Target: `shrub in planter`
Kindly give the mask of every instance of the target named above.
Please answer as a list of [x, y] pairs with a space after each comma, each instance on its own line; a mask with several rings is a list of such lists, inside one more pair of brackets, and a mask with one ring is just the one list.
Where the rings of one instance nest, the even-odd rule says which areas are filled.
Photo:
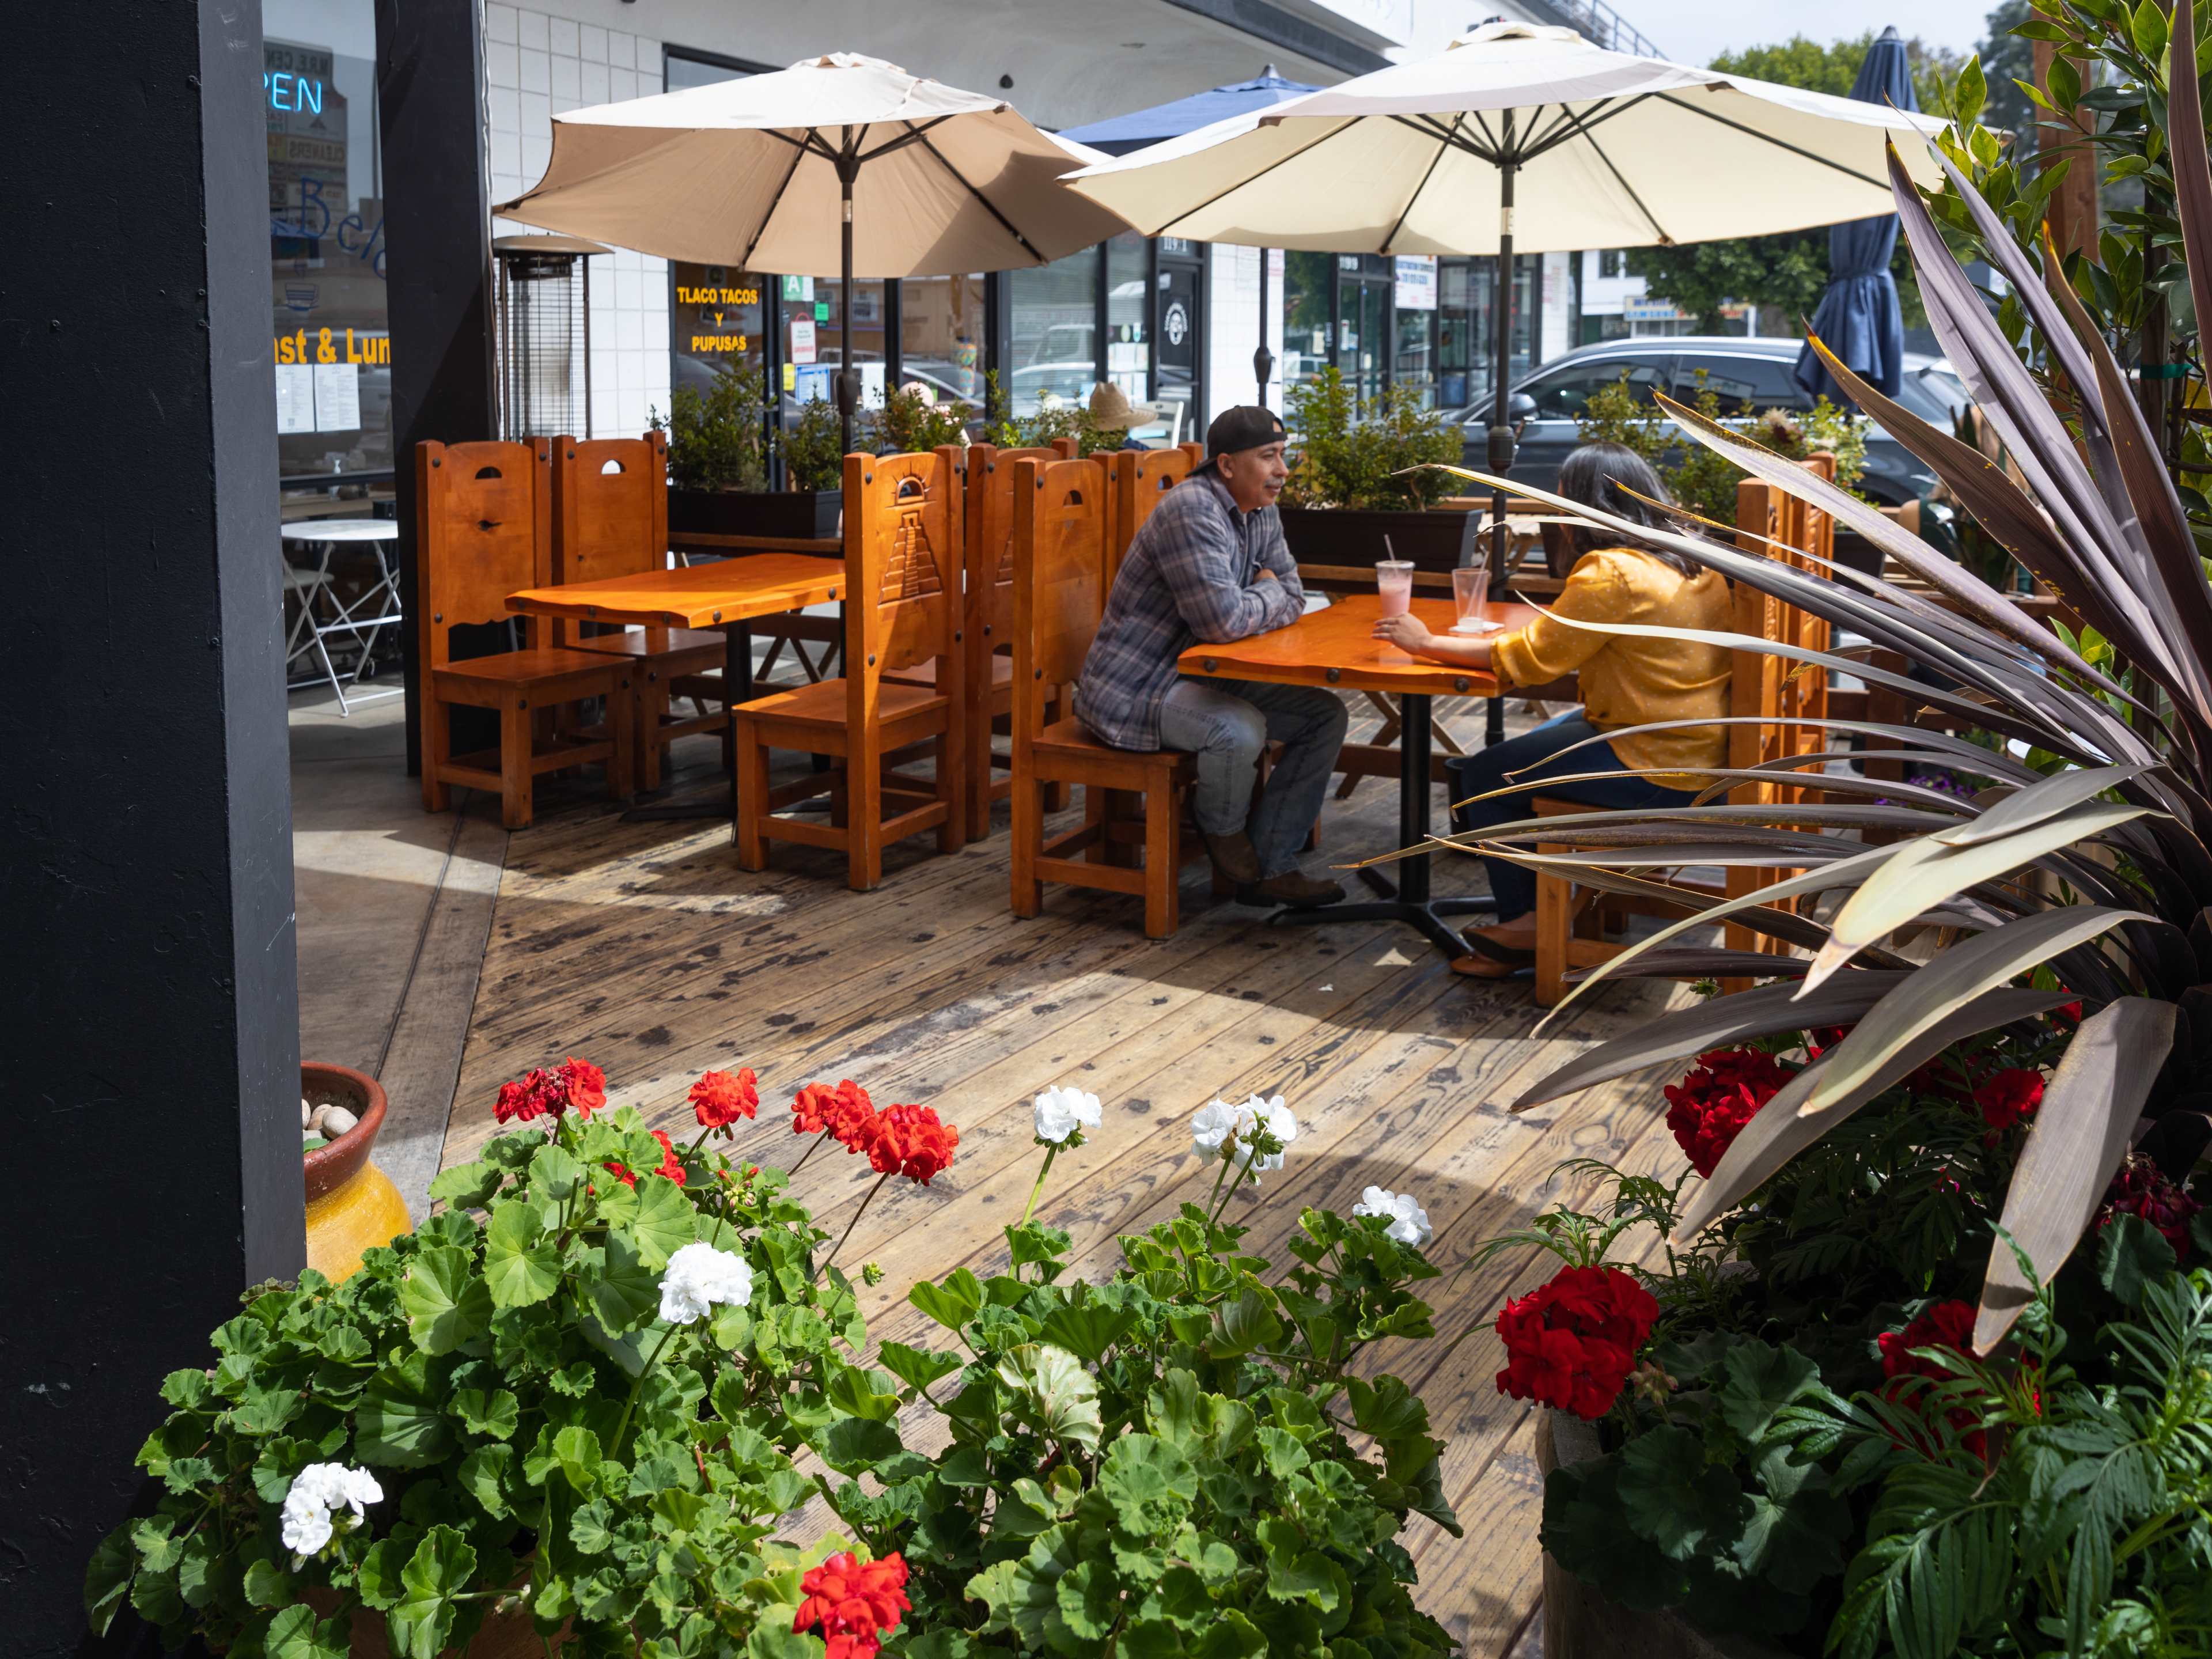
[[[193, 1635], [242, 1659], [340, 1659], [362, 1620], [379, 1620], [392, 1654], [422, 1659], [467, 1645], [488, 1616], [530, 1620], [546, 1643], [660, 1659], [870, 1659], [882, 1649], [908, 1654], [1260, 1651], [1267, 1631], [1338, 1659], [1444, 1654], [1448, 1640], [1410, 1605], [1413, 1564], [1391, 1540], [1416, 1509], [1448, 1523], [1424, 1412], [1398, 1382], [1345, 1373], [1371, 1342], [1428, 1333], [1428, 1312], [1407, 1287], [1432, 1274], [1397, 1208], [1348, 1218], [1308, 1212], [1296, 1267], [1270, 1282], [1218, 1217], [1195, 1211], [1125, 1245], [1124, 1272], [1097, 1286], [1068, 1280], [1066, 1237], [1029, 1220], [1009, 1231], [1010, 1271], [916, 1285], [915, 1304], [957, 1333], [969, 1357], [887, 1343], [872, 1367], [850, 1283], [781, 1171], [730, 1158], [724, 1146], [759, 1103], [752, 1073], [708, 1073], [690, 1092], [702, 1133], [686, 1146], [606, 1103], [599, 1070], [574, 1059], [503, 1086], [497, 1115], [517, 1127], [435, 1183], [443, 1212], [368, 1258], [351, 1280], [258, 1286], [216, 1336], [216, 1364], [173, 1372], [162, 1389], [171, 1412], [138, 1460], [164, 1489], [155, 1510], [111, 1534], [88, 1570], [85, 1605], [100, 1632], [127, 1601], [173, 1648]], [[878, 1107], [851, 1082], [800, 1091], [791, 1127], [895, 1178], [927, 1182], [957, 1155], [958, 1132], [923, 1106]], [[1278, 1165], [1296, 1127], [1279, 1102], [1208, 1108], [1224, 1187]], [[1095, 1099], [1054, 1090], [1036, 1104], [1043, 1164], [1100, 1118]], [[893, 1419], [919, 1401], [947, 1415], [954, 1443], [934, 1455], [905, 1449]], [[800, 1549], [774, 1534], [817, 1494], [854, 1528]]]
[[1333, 365], [1289, 390], [1285, 422], [1291, 434], [1292, 466], [1280, 501], [1285, 507], [1419, 511], [1451, 492], [1451, 482], [1433, 464], [1459, 460], [1462, 446], [1458, 432], [1437, 411], [1423, 408], [1413, 387], [1394, 383], [1385, 392], [1382, 408], [1363, 419], [1358, 414], [1353, 391]]
[[672, 530], [713, 533], [806, 537], [836, 534], [840, 507], [839, 481], [833, 476], [828, 485], [807, 484], [788, 492], [769, 489], [769, 404], [760, 369], [748, 363], [718, 365], [711, 389], [704, 393], [688, 387], [676, 390], [666, 422], [655, 412], [651, 425], [669, 431], [670, 522]]

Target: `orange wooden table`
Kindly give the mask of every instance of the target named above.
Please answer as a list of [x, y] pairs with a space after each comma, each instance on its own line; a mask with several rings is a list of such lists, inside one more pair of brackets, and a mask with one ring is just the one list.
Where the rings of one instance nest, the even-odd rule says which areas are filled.
[[[1258, 681], [1395, 694], [1403, 701], [1400, 757], [1401, 845], [1421, 846], [1431, 834], [1431, 697], [1440, 695], [1494, 696], [1500, 688], [1491, 673], [1419, 660], [1373, 637], [1373, 625], [1381, 615], [1379, 598], [1372, 593], [1344, 596], [1285, 628], [1225, 644], [1200, 644], [1181, 654], [1180, 672], [1193, 678]], [[1450, 956], [1465, 954], [1466, 945], [1442, 917], [1492, 908], [1489, 897], [1435, 899], [1431, 895], [1430, 854], [1424, 851], [1399, 860], [1396, 890], [1377, 902], [1277, 912], [1274, 921], [1360, 921], [1396, 919], [1414, 927]], [[1436, 633], [1448, 632], [1455, 614], [1451, 601], [1415, 597], [1410, 609]], [[1485, 615], [1505, 631], [1522, 626], [1537, 614], [1532, 606], [1498, 601], [1485, 606]]]
[[[514, 611], [579, 621], [635, 626], [720, 630], [726, 637], [725, 682], [733, 703], [752, 700], [751, 620], [837, 599], [846, 586], [843, 561], [794, 553], [763, 553], [697, 565], [526, 590], [507, 596], [507, 605]], [[714, 800], [639, 807], [624, 816], [646, 819], [730, 817], [734, 830], [737, 781], [733, 775], [727, 807]]]

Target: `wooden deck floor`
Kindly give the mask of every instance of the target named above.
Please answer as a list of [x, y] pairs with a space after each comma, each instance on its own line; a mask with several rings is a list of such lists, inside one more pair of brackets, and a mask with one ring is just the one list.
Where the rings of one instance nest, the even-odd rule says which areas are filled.
[[[513, 837], [444, 1157], [465, 1163], [489, 1136], [496, 1084], [532, 1065], [582, 1054], [606, 1069], [613, 1094], [668, 1129], [691, 1124], [683, 1093], [702, 1069], [750, 1064], [763, 1078], [763, 1113], [738, 1148], [787, 1164], [795, 1150], [781, 1107], [801, 1083], [852, 1077], [878, 1101], [930, 1103], [961, 1130], [957, 1162], [931, 1187], [886, 1187], [840, 1259], [879, 1261], [888, 1277], [861, 1297], [873, 1339], [920, 1340], [907, 1286], [963, 1263], [989, 1272], [1035, 1176], [1030, 1097], [1065, 1080], [1102, 1097], [1104, 1127], [1056, 1167], [1040, 1216], [1072, 1231], [1091, 1270], [1111, 1271], [1114, 1238], [1205, 1196], [1213, 1172], [1190, 1157], [1188, 1115], [1214, 1095], [1283, 1094], [1300, 1124], [1286, 1169], [1231, 1210], [1271, 1256], [1304, 1205], [1347, 1209], [1369, 1183], [1415, 1193], [1438, 1231], [1431, 1258], [1446, 1267], [1554, 1199], [1550, 1172], [1576, 1155], [1676, 1168], [1650, 1079], [1637, 1079], [1516, 1119], [1504, 1107], [1528, 1080], [1668, 1004], [1665, 987], [1611, 988], [1538, 1040], [1526, 988], [1460, 981], [1409, 928], [1367, 925], [1267, 929], [1250, 909], [1209, 904], [1194, 866], [1180, 935], [1160, 944], [1142, 938], [1134, 901], [1048, 889], [1045, 916], [1024, 922], [1008, 914], [1004, 808], [993, 839], [942, 858], [921, 839], [894, 850], [878, 892], [848, 892], [837, 860], [805, 848], [781, 848], [768, 874], [738, 871], [726, 827], [621, 823], [600, 805], [578, 805]], [[1537, 1597], [1535, 1520], [1540, 1500], [1528, 1408], [1496, 1394], [1498, 1344], [1487, 1328], [1503, 1296], [1548, 1271], [1514, 1256], [1431, 1285], [1443, 1339], [1377, 1356], [1425, 1397], [1447, 1450], [1444, 1483], [1467, 1530], [1458, 1540], [1417, 1517], [1405, 1538], [1420, 1564], [1422, 1602], [1482, 1659], [1504, 1655], [1526, 1627]], [[1391, 845], [1395, 804], [1381, 783], [1325, 816], [1329, 858], [1349, 860]], [[826, 1226], [841, 1230], [869, 1183], [854, 1160], [818, 1158], [802, 1172], [799, 1190]], [[1479, 887], [1479, 866], [1450, 860], [1437, 871], [1440, 891]], [[1443, 1364], [1445, 1341], [1472, 1322], [1480, 1328]]]

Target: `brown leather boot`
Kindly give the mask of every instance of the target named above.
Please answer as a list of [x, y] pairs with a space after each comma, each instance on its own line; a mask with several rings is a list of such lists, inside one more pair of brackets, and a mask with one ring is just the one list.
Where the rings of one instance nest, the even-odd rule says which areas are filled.
[[1237, 898], [1239, 903], [1258, 906], [1286, 906], [1296, 908], [1316, 908], [1340, 902], [1346, 896], [1344, 888], [1338, 882], [1311, 878], [1294, 869], [1262, 880], [1243, 884], [1237, 889]]
[[1203, 836], [1213, 866], [1229, 879], [1241, 884], [1260, 882], [1263, 872], [1255, 848], [1246, 833], [1241, 830], [1232, 834], [1218, 836], [1208, 833]]

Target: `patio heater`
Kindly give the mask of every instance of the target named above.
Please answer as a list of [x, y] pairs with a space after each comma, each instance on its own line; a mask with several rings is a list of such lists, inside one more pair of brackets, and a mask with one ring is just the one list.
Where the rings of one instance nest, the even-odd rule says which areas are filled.
[[499, 271], [497, 337], [500, 436], [507, 441], [565, 435], [591, 436], [591, 320], [589, 258], [612, 252], [599, 243], [566, 235], [511, 235], [495, 239], [492, 245]]

